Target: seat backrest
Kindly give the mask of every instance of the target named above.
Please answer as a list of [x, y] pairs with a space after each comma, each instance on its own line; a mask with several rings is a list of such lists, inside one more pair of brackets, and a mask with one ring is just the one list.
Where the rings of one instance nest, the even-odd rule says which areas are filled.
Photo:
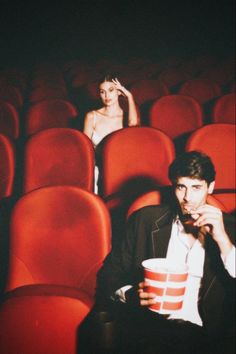
[[26, 194], [17, 201], [13, 209], [10, 221], [10, 250], [8, 278], [5, 290], [11, 290], [20, 286], [34, 284], [47, 284], [62, 285], [80, 289], [91, 295], [95, 293], [96, 274], [106, 256], [110, 250], [111, 237], [110, 230], [110, 219], [108, 211], [102, 199], [96, 195], [77, 187], [67, 186], [54, 186], [39, 189]]
[[[128, 218], [136, 211], [146, 206], [154, 205], [158, 205], [162, 203], [164, 198], [165, 198], [164, 193], [163, 191], [159, 190], [154, 190], [146, 193], [138, 197], [130, 206], [127, 213], [127, 218]], [[209, 194], [207, 198], [207, 203], [220, 209], [224, 212], [228, 212], [228, 211], [225, 205], [215, 197], [214, 196]]]
[[212, 114], [212, 122], [215, 123], [228, 123], [235, 124], [236, 122], [235, 118], [236, 116], [235, 109], [236, 111], [236, 99], [235, 101], [236, 94], [234, 93], [230, 93], [220, 97], [215, 103], [213, 107]]
[[0, 172], [1, 170], [0, 177], [0, 198], [7, 197], [11, 195], [13, 191], [14, 186], [15, 168], [15, 147], [11, 139], [6, 136], [2, 134], [0, 134]]
[[206, 125], [198, 129], [190, 135], [186, 144], [186, 151], [198, 150], [203, 152], [210, 156], [214, 164], [216, 171], [216, 182], [215, 189], [235, 189], [235, 125], [231, 124], [222, 124], [212, 124]]
[[140, 80], [136, 82], [131, 85], [130, 90], [132, 93], [134, 97], [135, 101], [138, 105], [141, 105], [147, 102], [162, 96], [169, 94], [169, 91], [166, 85], [161, 82], [162, 81], [156, 80], [147, 79], [145, 80]]
[[77, 344], [77, 333], [78, 327], [91, 309], [90, 305], [84, 294], [80, 291], [79, 298], [73, 298], [61, 296], [40, 294], [33, 296], [15, 296], [8, 298], [5, 302], [1, 304], [0, 313], [0, 324], [1, 328], [0, 335], [0, 352], [3, 354], [11, 354], [15, 353], [28, 354], [74, 354], [78, 352], [79, 342]]
[[199, 102], [193, 98], [189, 96], [179, 95], [166, 95], [154, 101], [150, 109], [149, 116], [149, 126], [162, 130], [164, 132], [173, 139], [178, 137], [185, 133], [188, 133], [202, 126], [203, 124], [203, 117], [202, 108]]
[[56, 128], [70, 127], [70, 122], [78, 116], [78, 111], [76, 107], [69, 101], [62, 99], [48, 99], [36, 103], [30, 106], [25, 116], [25, 133], [27, 136], [45, 129], [52, 128]]
[[4, 85], [0, 85], [0, 100], [2, 100], [6, 101], [10, 103], [18, 110], [20, 110], [23, 106], [24, 102], [24, 98], [19, 88], [16, 87], [12, 85], [6, 84]]
[[31, 104], [42, 101], [42, 100], [53, 99], [58, 99], [67, 100], [68, 96], [67, 90], [65, 86], [54, 86], [44, 85], [46, 86], [41, 86], [33, 88], [29, 95], [29, 101]]
[[31, 136], [28, 140], [25, 146], [24, 151], [23, 189], [24, 193], [40, 187], [52, 185], [74, 185], [85, 189], [89, 191], [93, 191], [94, 170], [94, 150], [90, 139], [84, 134], [78, 130], [67, 128], [51, 128], [42, 131]]
[[17, 139], [19, 137], [20, 129], [19, 114], [15, 107], [10, 103], [5, 101], [0, 101], [0, 133], [8, 136], [13, 139]]
[[192, 77], [188, 73], [183, 67], [170, 67], [160, 72], [159, 76], [158, 74], [158, 79], [160, 80], [170, 89], [179, 84], [190, 79]]
[[190, 96], [196, 99], [200, 104], [204, 104], [209, 101], [221, 95], [223, 93], [219, 84], [210, 80], [202, 78], [196, 78], [194, 79], [188, 80], [183, 83], [180, 88], [178, 92], [179, 94], [186, 95]]
[[175, 153], [173, 141], [164, 133], [156, 129], [148, 127], [131, 127], [122, 129], [111, 134], [104, 139], [102, 147], [102, 167], [101, 171], [102, 177], [102, 192], [104, 197], [109, 199], [114, 195], [121, 195], [125, 198], [129, 195], [136, 195], [159, 186], [167, 185], [170, 183], [168, 179], [168, 167], [175, 157]]

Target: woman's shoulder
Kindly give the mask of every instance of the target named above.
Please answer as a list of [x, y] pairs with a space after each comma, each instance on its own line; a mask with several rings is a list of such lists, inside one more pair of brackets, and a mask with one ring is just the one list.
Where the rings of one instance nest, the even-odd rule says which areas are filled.
[[93, 121], [95, 115], [95, 111], [90, 111], [85, 114], [85, 119], [88, 121]]

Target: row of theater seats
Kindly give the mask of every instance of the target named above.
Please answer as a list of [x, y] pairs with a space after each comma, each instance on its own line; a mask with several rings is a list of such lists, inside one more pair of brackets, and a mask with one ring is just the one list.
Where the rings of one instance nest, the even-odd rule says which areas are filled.
[[[79, 326], [84, 318], [92, 308], [94, 301], [96, 274], [111, 247], [111, 231], [109, 214], [104, 202], [97, 196], [78, 187], [66, 186], [51, 186], [35, 190], [21, 197], [16, 203], [12, 212], [10, 223], [8, 269], [4, 291], [4, 295], [0, 308], [0, 322], [1, 326], [0, 339], [0, 348], [2, 353], [7, 354], [19, 353], [24, 354], [57, 354], [73, 354], [80, 353], [80, 343], [77, 339]], [[144, 205], [156, 204], [160, 203], [160, 195], [157, 191], [151, 193], [146, 200], [138, 198], [130, 207], [128, 215]], [[219, 203], [212, 197], [207, 202], [219, 207]]]
[[[17, 110], [11, 103], [4, 101], [0, 101], [0, 133], [8, 136], [13, 139], [19, 139], [22, 129], [26, 138], [27, 137], [44, 129], [56, 127], [80, 127], [81, 129], [83, 117], [79, 116], [79, 111], [73, 103], [68, 100], [62, 99], [45, 99], [33, 105], [29, 106], [24, 115], [24, 121], [20, 123], [20, 116]], [[172, 138], [178, 138], [204, 125], [208, 121], [204, 116], [203, 109], [200, 103], [194, 98], [189, 96], [177, 94], [163, 96], [152, 101], [146, 112], [141, 112], [141, 120], [144, 125], [160, 129]], [[212, 107], [208, 119], [212, 123], [235, 123], [235, 93], [232, 93], [218, 97]]]
[[[80, 344], [77, 338], [77, 331], [81, 322], [93, 305], [96, 273], [113, 242], [111, 230], [114, 211], [120, 208], [126, 217], [138, 208], [144, 205], [159, 203], [169, 184], [167, 177], [168, 164], [174, 159], [176, 153], [173, 141], [165, 132], [150, 127], [126, 128], [107, 137], [102, 145], [103, 163], [101, 171], [104, 176], [101, 187], [101, 198], [93, 194], [94, 153], [90, 140], [79, 131], [67, 127], [62, 129], [46, 129], [33, 135], [28, 139], [23, 147], [22, 160], [20, 166], [22, 181], [21, 192], [10, 213], [9, 230], [0, 228], [1, 237], [3, 231], [8, 231], [1, 240], [0, 271], [7, 270], [0, 278], [3, 297], [0, 308], [0, 352], [7, 354], [19, 353], [24, 354], [71, 354], [80, 353]], [[235, 211], [235, 126], [228, 124], [211, 124], [203, 127], [197, 127], [186, 142], [185, 150], [200, 149], [212, 157], [217, 169], [216, 192], [209, 202], [227, 212]], [[4, 135], [0, 135], [1, 203], [14, 195], [14, 181], [16, 164], [13, 141]], [[34, 77], [34, 90], [28, 94], [29, 109], [33, 108], [39, 97], [42, 103], [49, 94], [60, 94], [56, 98], [65, 100], [65, 89], [56, 89], [64, 84], [57, 72], [50, 69], [50, 75]], [[19, 100], [16, 110], [22, 118], [24, 104]], [[47, 84], [48, 90], [38, 89], [43, 82]], [[163, 83], [167, 84], [168, 76], [163, 74]], [[22, 79], [21, 91], [27, 90]], [[54, 85], [48, 85], [48, 77]], [[124, 222], [124, 218], [117, 221]]]
[[[126, 217], [142, 206], [160, 203], [162, 196], [162, 188], [158, 192], [157, 187], [167, 187], [169, 183], [167, 176], [167, 169], [175, 154], [172, 140], [162, 132], [153, 128], [141, 127], [139, 128], [126, 128], [112, 134], [104, 142], [104, 163], [102, 169], [105, 176], [103, 199], [85, 188], [69, 185], [55, 180], [57, 185], [45, 186], [36, 186], [24, 192], [16, 202], [11, 213], [7, 238], [7, 272], [0, 278], [5, 281], [2, 283], [3, 297], [0, 308], [0, 349], [2, 353], [41, 354], [71, 354], [80, 353], [80, 344], [77, 336], [79, 325], [92, 307], [94, 300], [96, 273], [111, 248], [112, 240], [110, 212], [127, 197], [129, 191], [133, 197], [126, 210]], [[207, 201], [226, 212], [230, 212], [230, 205], [223, 199], [218, 199], [222, 190], [232, 196], [235, 180], [235, 164], [234, 159], [235, 125], [215, 124], [216, 132], [211, 125], [200, 128], [191, 136], [186, 146], [187, 151], [201, 147], [201, 150], [206, 152], [212, 157], [217, 169], [216, 194]], [[85, 145], [91, 146], [90, 140], [79, 131], [59, 129], [58, 141], [53, 135], [51, 147], [47, 146], [45, 150], [42, 141], [37, 146], [38, 155], [30, 162], [31, 166], [38, 163], [35, 173], [36, 175], [43, 170], [43, 162], [39, 157], [41, 148], [45, 161], [51, 159], [49, 153], [53, 148], [61, 147], [59, 142], [69, 144], [68, 148], [62, 147], [60, 151], [53, 152], [61, 158], [56, 161], [66, 163], [70, 156], [72, 136], [71, 131], [75, 135], [74, 146], [82, 136]], [[55, 168], [52, 175], [64, 178], [73, 166], [72, 162], [67, 167]], [[56, 132], [56, 128], [33, 135], [31, 142], [44, 134]], [[222, 158], [222, 145], [219, 145], [219, 139], [224, 146], [224, 158]], [[76, 156], [72, 153], [72, 159], [76, 165]], [[62, 137], [61, 133], [65, 134], [68, 139]], [[65, 157], [61, 156], [64, 149]], [[93, 163], [91, 169], [93, 175]]]
[[[109, 69], [117, 72], [120, 79], [130, 89], [134, 96], [141, 113], [142, 123], [146, 125], [153, 124], [153, 118], [150, 119], [150, 106], [154, 104], [154, 100], [167, 96], [165, 100], [169, 100], [168, 105], [173, 107], [170, 114], [173, 115], [173, 109], [192, 115], [186, 107], [187, 103], [177, 103], [177, 97], [170, 98], [169, 96], [187, 96], [196, 100], [200, 106], [202, 123], [219, 122], [226, 123], [235, 121], [235, 98], [229, 94], [235, 93], [233, 60], [229, 58], [219, 61], [215, 58], [204, 60], [197, 58], [187, 61], [172, 59], [172, 63], [169, 59], [162, 63], [156, 61], [152, 62], [141, 60], [131, 60], [127, 63], [97, 62], [92, 65], [79, 61], [69, 62], [59, 66], [51, 63], [40, 63], [36, 65], [28, 72], [15, 68], [10, 68], [0, 71], [0, 100], [13, 106], [0, 108], [0, 133], [9, 134], [15, 138], [21, 135], [29, 135], [44, 128], [55, 127], [67, 127], [70, 123], [75, 124], [73, 117], [77, 117], [78, 126], [82, 128], [84, 112], [98, 106], [98, 79], [102, 74], [102, 70]], [[217, 103], [223, 111], [218, 114], [212, 106], [224, 95], [223, 103]], [[178, 133], [173, 127], [169, 134]], [[195, 112], [197, 103], [194, 103], [193, 113]], [[225, 113], [223, 106], [227, 106], [227, 113]], [[165, 129], [169, 130], [169, 124], [166, 124]], [[176, 118], [180, 119], [180, 113]], [[8, 118], [11, 114], [14, 118]], [[179, 121], [185, 123], [185, 119]], [[9, 124], [9, 120], [15, 121]], [[155, 120], [159, 121], [160, 116]], [[15, 108], [16, 112], [12, 112]]]
[[[18, 185], [20, 194], [25, 193], [43, 186], [64, 184], [77, 186], [92, 192], [94, 184], [94, 176], [95, 154], [91, 141], [86, 135], [77, 130], [69, 128], [51, 128], [32, 135], [25, 144], [23, 151], [23, 159], [20, 166], [18, 175], [15, 175], [16, 169], [14, 143], [4, 135], [0, 135], [0, 153], [2, 175], [0, 182], [1, 198], [11, 196], [14, 192], [14, 186]], [[165, 186], [169, 184], [167, 174], [169, 165], [176, 155], [175, 147], [172, 139], [161, 130], [149, 127], [125, 128], [111, 134], [105, 138], [101, 146], [101, 171], [100, 194], [110, 206], [120, 204], [122, 199], [126, 200], [157, 186]], [[217, 169], [216, 186], [216, 191], [234, 190], [235, 186], [234, 156], [235, 152], [235, 125], [218, 123], [203, 126], [197, 129], [189, 135], [184, 150], [202, 150], [212, 157]]]

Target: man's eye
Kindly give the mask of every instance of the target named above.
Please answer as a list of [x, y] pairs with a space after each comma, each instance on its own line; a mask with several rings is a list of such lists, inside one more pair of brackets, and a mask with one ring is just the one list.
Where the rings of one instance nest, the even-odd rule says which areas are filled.
[[201, 188], [201, 186], [193, 186], [193, 188], [192, 186], [193, 190], [200, 190]]
[[184, 188], [185, 187], [181, 185], [177, 185], [176, 189], [177, 188], [179, 190], [183, 190]]

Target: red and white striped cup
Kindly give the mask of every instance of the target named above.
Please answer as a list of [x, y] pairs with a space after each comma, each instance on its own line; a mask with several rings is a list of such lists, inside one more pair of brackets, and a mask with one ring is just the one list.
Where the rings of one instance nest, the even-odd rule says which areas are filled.
[[174, 264], [169, 262], [164, 258], [151, 258], [153, 259], [148, 259], [142, 262], [142, 265], [144, 269], [144, 280], [148, 285], [145, 290], [148, 292], [156, 294], [155, 300], [155, 304], [149, 306], [149, 310], [163, 314], [169, 314], [174, 313], [182, 308], [188, 275], [188, 266], [184, 264]]

